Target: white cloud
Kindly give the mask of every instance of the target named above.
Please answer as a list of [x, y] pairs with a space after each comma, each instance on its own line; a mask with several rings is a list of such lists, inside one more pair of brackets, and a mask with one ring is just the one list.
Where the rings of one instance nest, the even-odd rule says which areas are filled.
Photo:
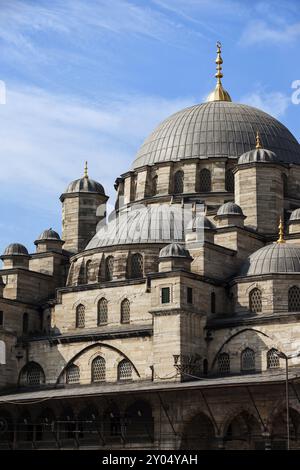
[[253, 106], [260, 109], [277, 118], [278, 118], [284, 115], [291, 100], [290, 97], [280, 92], [265, 92], [262, 90], [258, 90], [246, 95], [241, 98], [240, 102]]
[[[113, 183], [115, 178], [128, 169], [141, 142], [159, 121], [173, 112], [192, 103], [189, 99], [168, 100], [160, 97], [138, 96], [115, 96], [100, 105], [95, 106], [85, 102], [81, 102], [73, 97], [56, 95], [34, 88], [15, 87], [7, 90], [7, 104], [0, 106], [0, 134], [2, 163], [0, 177], [0, 198], [5, 198], [8, 190], [10, 193], [10, 199], [22, 200], [23, 206], [30, 205], [47, 206], [47, 210], [57, 204], [57, 198], [71, 180], [80, 177], [83, 171], [84, 161], [88, 159], [91, 177], [102, 182], [108, 194], [114, 194]], [[14, 191], [10, 191], [13, 183]]]
[[274, 26], [267, 22], [263, 20], [255, 20], [248, 23], [243, 33], [240, 42], [243, 44], [251, 45], [259, 43], [266, 43], [264, 42], [284, 44], [290, 43], [296, 40], [300, 37], [300, 22], [292, 24], [283, 24]]

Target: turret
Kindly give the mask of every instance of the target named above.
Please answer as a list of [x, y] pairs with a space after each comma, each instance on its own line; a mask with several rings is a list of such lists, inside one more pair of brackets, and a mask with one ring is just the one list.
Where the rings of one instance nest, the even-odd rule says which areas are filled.
[[61, 195], [60, 199], [62, 203], [62, 238], [65, 242], [63, 248], [72, 253], [76, 253], [84, 250], [89, 241], [96, 233], [98, 223], [106, 216], [106, 202], [108, 198], [105, 194], [103, 186], [99, 183], [89, 178], [86, 163], [83, 177], [72, 182], [68, 186], [65, 192]]

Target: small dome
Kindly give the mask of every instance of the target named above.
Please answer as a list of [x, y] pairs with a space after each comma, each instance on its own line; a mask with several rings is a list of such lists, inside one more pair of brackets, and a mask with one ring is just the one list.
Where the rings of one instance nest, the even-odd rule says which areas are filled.
[[183, 245], [179, 243], [171, 243], [160, 250], [159, 257], [162, 258], [174, 257], [179, 258], [189, 258], [191, 257], [189, 251], [185, 249]]
[[61, 240], [59, 234], [51, 228], [44, 230], [39, 236], [37, 240]]
[[209, 218], [203, 215], [198, 215], [194, 220], [190, 221], [187, 227], [188, 230], [193, 230], [200, 229], [211, 230], [216, 228]]
[[239, 216], [244, 216], [244, 215], [240, 206], [233, 202], [227, 202], [222, 205], [219, 208], [217, 212], [217, 216], [226, 216], [230, 215]]
[[300, 208], [298, 208], [294, 210], [291, 214], [289, 221], [292, 222], [296, 221], [300, 221]]
[[276, 242], [263, 247], [250, 255], [243, 265], [240, 274], [242, 276], [248, 276], [278, 273], [300, 273], [300, 246], [286, 243], [276, 243]]
[[280, 162], [276, 154], [272, 151], [267, 149], [260, 148], [256, 148], [254, 149], [249, 151], [243, 154], [239, 157], [238, 162], [239, 165], [244, 164], [256, 162], [271, 162], [276, 163]]
[[105, 196], [105, 192], [103, 186], [99, 183], [85, 176], [79, 179], [72, 181], [68, 186], [65, 191], [65, 193], [73, 193], [82, 192], [97, 193]]
[[28, 255], [28, 251], [26, 247], [24, 245], [17, 243], [13, 243], [9, 245], [8, 245], [4, 251], [3, 256], [18, 255]]

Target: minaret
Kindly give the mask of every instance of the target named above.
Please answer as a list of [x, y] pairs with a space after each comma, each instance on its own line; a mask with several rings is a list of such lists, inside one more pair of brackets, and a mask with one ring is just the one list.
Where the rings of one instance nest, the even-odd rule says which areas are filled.
[[232, 101], [230, 96], [228, 92], [223, 88], [221, 80], [223, 77], [222, 68], [223, 60], [221, 56], [221, 44], [219, 41], [216, 43], [217, 49], [217, 56], [215, 62], [217, 66], [216, 69], [217, 71], [215, 75], [217, 81], [215, 89], [209, 94], [206, 101], [208, 102], [215, 101], [225, 101], [230, 102]]
[[91, 238], [95, 235], [98, 223], [106, 216], [106, 203], [108, 198], [105, 194], [103, 186], [99, 183], [89, 178], [87, 161], [85, 163], [83, 177], [72, 182], [68, 186], [66, 190], [60, 197], [62, 204], [62, 239], [65, 241], [63, 249], [72, 253], [76, 253], [84, 250]]

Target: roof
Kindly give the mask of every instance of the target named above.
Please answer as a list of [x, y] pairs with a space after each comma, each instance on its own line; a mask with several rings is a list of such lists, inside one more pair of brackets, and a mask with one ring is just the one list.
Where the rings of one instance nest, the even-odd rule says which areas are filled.
[[254, 107], [237, 103], [221, 101], [213, 101], [186, 108], [170, 116], [157, 127], [144, 142], [137, 154], [132, 166], [133, 169], [146, 165], [152, 165], [159, 162], [178, 161], [182, 159], [197, 158], [202, 159], [220, 157], [237, 158], [254, 148], [256, 144], [256, 133], [258, 132], [265, 147], [277, 154], [279, 161], [287, 163], [300, 163], [300, 146], [297, 140], [283, 124], [268, 114]]
[[161, 249], [159, 255], [160, 258], [167, 258], [171, 257], [180, 258], [191, 258], [189, 251], [181, 244], [172, 242], [174, 243], [170, 244]]
[[240, 272], [240, 276], [248, 276], [278, 273], [300, 273], [300, 245], [296, 245], [285, 243], [277, 243], [275, 242], [259, 249], [249, 256], [243, 265]]
[[75, 180], [70, 183], [66, 189], [64, 193], [64, 194], [73, 193], [84, 192], [93, 193], [97, 193], [105, 196], [105, 192], [103, 186], [99, 183], [91, 179], [87, 176], [83, 177]]
[[[53, 399], [72, 398], [88, 396], [99, 396], [111, 394], [121, 395], [119, 393], [145, 392], [151, 392], [156, 393], [162, 391], [179, 391], [215, 388], [219, 388], [236, 387], [248, 385], [260, 385], [281, 383], [285, 381], [285, 370], [277, 371], [267, 371], [266, 373], [246, 374], [231, 376], [204, 378], [188, 382], [157, 382], [137, 380], [130, 383], [106, 383], [56, 388], [8, 394], [0, 396], [0, 404], [20, 402], [31, 402], [48, 399]], [[290, 371], [290, 380], [296, 380], [299, 376], [299, 369], [294, 367], [294, 372]]]
[[39, 236], [37, 240], [39, 241], [42, 240], [61, 240], [59, 234], [51, 228], [44, 230]]
[[262, 148], [255, 148], [243, 154], [239, 157], [238, 161], [238, 165], [245, 164], [256, 162], [261, 162], [266, 163], [268, 162], [272, 163], [276, 163], [280, 162], [276, 154], [270, 150]]
[[217, 216], [226, 216], [230, 215], [239, 216], [244, 216], [244, 215], [240, 206], [233, 202], [227, 202], [222, 205], [219, 208], [217, 212]]
[[26, 247], [23, 245], [19, 243], [12, 243], [6, 247], [2, 256], [21, 255], [28, 255], [28, 251]]

